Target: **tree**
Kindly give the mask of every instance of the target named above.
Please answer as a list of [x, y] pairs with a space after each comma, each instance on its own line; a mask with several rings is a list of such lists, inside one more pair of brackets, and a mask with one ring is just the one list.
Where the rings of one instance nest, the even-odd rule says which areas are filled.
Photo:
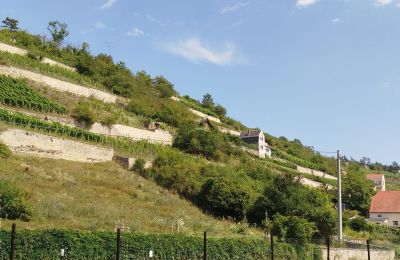
[[310, 240], [313, 235], [317, 230], [315, 224], [306, 220], [306, 219], [295, 216], [283, 216], [278, 213], [274, 218], [272, 229], [273, 235], [277, 236], [282, 241], [292, 242], [298, 244], [303, 245]]
[[373, 196], [373, 187], [372, 182], [367, 179], [365, 175], [359, 171], [357, 165], [351, 165], [348, 169], [346, 174], [343, 179], [343, 202], [348, 204], [349, 208], [360, 212], [365, 216], [368, 212], [372, 194]]
[[250, 198], [246, 192], [239, 184], [232, 181], [228, 181], [227, 179], [217, 178], [219, 179], [210, 179], [206, 181], [203, 185], [199, 194], [199, 199], [201, 206], [216, 216], [223, 217], [232, 217], [237, 220], [241, 220], [244, 218], [245, 214], [244, 214]]
[[52, 37], [54, 43], [56, 47], [59, 47], [60, 45], [67, 36], [69, 35], [68, 26], [66, 23], [62, 23], [58, 21], [50, 21], [48, 24], [47, 30], [49, 31]]
[[213, 109], [214, 112], [220, 116], [225, 116], [227, 112], [225, 108], [221, 105], [217, 104], [219, 105], [216, 105]]
[[162, 76], [158, 76], [156, 77], [155, 78], [153, 84], [156, 89], [162, 98], [163, 97], [170, 97], [176, 94], [176, 92], [172, 83]]
[[211, 95], [212, 94], [207, 93], [203, 96], [202, 105], [205, 107], [211, 109], [213, 108], [215, 104]]
[[6, 19], [1, 22], [5, 25], [1, 26], [9, 30], [14, 32], [19, 30], [18, 25], [19, 21], [15, 19], [7, 17], [6, 18]]

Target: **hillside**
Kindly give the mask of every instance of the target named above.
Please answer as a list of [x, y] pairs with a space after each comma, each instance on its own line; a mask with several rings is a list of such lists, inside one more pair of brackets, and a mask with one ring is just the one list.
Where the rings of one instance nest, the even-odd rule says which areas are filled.
[[[61, 47], [53, 42], [25, 32], [2, 29], [0, 34], [0, 141], [4, 154], [0, 160], [1, 180], [21, 194], [21, 204], [25, 203], [32, 208], [10, 218], [8, 213], [0, 212], [8, 224], [18, 218], [20, 227], [37, 229], [58, 228], [113, 231], [116, 225], [123, 225], [133, 231], [164, 233], [177, 232], [178, 223], [180, 232], [191, 235], [200, 234], [205, 228], [216, 236], [260, 236], [266, 229], [273, 230], [282, 242], [289, 238], [302, 243], [334, 235], [336, 231], [335, 191], [336, 181], [335, 159], [323, 156], [312, 147], [305, 146], [297, 139], [291, 141], [283, 137], [274, 137], [264, 132], [263, 136], [272, 150], [272, 158], [260, 158], [258, 144], [249, 144], [239, 137], [241, 131], [247, 131], [251, 128], [228, 116], [225, 108], [215, 102], [209, 93], [200, 101], [179, 94], [172, 83], [162, 76], [150, 76], [145, 71], [131, 72], [123, 62], [115, 62], [111, 56], [105, 54], [91, 55], [87, 42], [78, 47], [69, 45]], [[350, 217], [367, 214], [372, 186], [360, 172], [349, 164], [344, 182], [344, 200], [353, 210], [345, 222], [350, 225]]]

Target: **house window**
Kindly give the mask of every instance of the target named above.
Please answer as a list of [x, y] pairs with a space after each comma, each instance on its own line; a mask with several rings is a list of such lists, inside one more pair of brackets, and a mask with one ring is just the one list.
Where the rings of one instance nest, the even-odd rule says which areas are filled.
[[380, 218], [382, 217], [382, 214], [378, 214], [377, 217]]
[[397, 226], [396, 227], [398, 226], [398, 221], [393, 221], [393, 226]]

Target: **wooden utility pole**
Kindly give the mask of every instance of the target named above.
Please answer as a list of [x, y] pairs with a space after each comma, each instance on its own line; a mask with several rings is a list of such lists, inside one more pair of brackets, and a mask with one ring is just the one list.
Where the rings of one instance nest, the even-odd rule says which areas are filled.
[[341, 244], [343, 237], [342, 217], [342, 200], [341, 181], [341, 170], [340, 153], [338, 149], [337, 151], [337, 170], [338, 190], [338, 195], [337, 193], [338, 199], [338, 203], [337, 207], [338, 211], [338, 239]]

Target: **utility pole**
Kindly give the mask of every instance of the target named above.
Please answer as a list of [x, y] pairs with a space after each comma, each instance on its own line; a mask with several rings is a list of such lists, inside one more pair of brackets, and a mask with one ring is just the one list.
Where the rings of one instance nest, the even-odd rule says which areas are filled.
[[341, 172], [340, 153], [338, 149], [337, 151], [337, 171], [338, 189], [338, 207], [337, 205], [338, 213], [338, 239], [341, 244], [343, 238], [342, 221], [342, 201], [341, 182]]

